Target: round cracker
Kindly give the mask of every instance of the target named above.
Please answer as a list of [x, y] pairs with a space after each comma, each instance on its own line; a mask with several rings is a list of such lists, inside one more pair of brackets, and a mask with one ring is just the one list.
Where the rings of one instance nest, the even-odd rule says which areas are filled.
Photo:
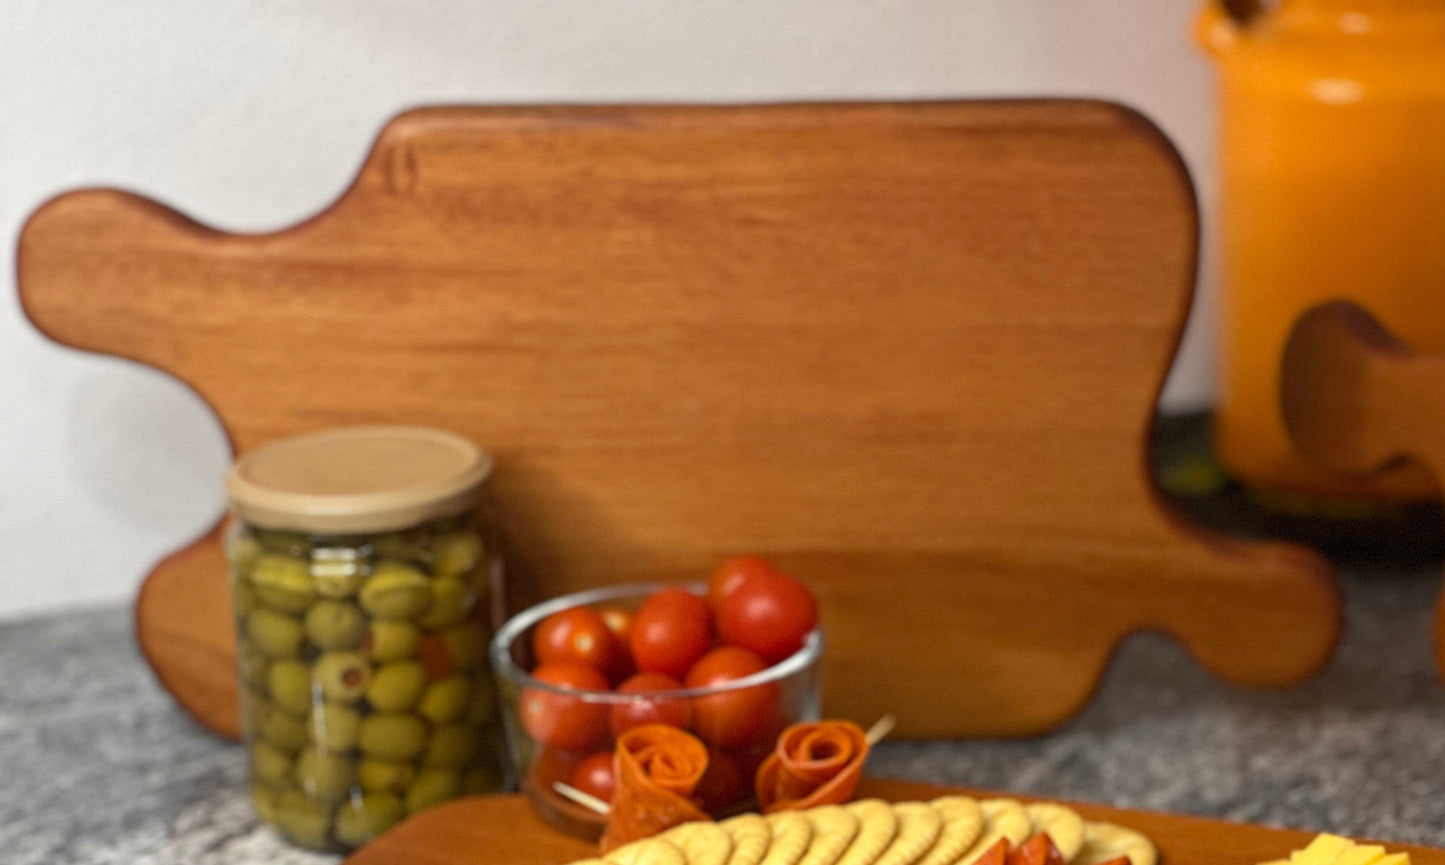
[[801, 813], [808, 819], [814, 833], [808, 847], [797, 865], [833, 865], [851, 844], [858, 832], [859, 818], [843, 806], [830, 804], [811, 808]]
[[919, 861], [918, 865], [953, 865], [976, 842], [983, 830], [984, 818], [976, 800], [965, 796], [944, 796], [933, 800], [928, 804], [941, 815], [942, 825], [938, 839]]
[[877, 858], [875, 865], [911, 865], [936, 843], [942, 828], [942, 816], [927, 803], [911, 801], [896, 803], [892, 806], [897, 822], [897, 832], [892, 842]]
[[683, 853], [688, 865], [725, 865], [732, 853], [733, 843], [730, 834], [717, 823], [710, 821], [694, 821], [677, 825], [656, 836], [674, 845]]
[[1046, 833], [1066, 862], [1072, 861], [1079, 853], [1083, 845], [1084, 831], [1084, 821], [1078, 813], [1067, 807], [1056, 803], [1038, 802], [1026, 804], [1025, 809], [1031, 823], [1032, 834]]
[[814, 834], [813, 825], [807, 817], [797, 811], [779, 811], [765, 817], [771, 830], [771, 843], [765, 856], [760, 865], [798, 865], [809, 846]]
[[1128, 857], [1132, 865], [1157, 865], [1157, 850], [1149, 839], [1138, 831], [1106, 822], [1087, 821], [1084, 826], [1082, 850], [1070, 865], [1094, 865], [1112, 860], [1122, 855]]
[[1031, 822], [1022, 804], [1015, 800], [998, 798], [983, 800], [978, 803], [983, 820], [983, 827], [979, 837], [964, 855], [961, 861], [972, 862], [980, 856], [1000, 838], [1007, 838], [1010, 844], [1016, 846], [1027, 840], [1031, 832]]
[[772, 837], [771, 827], [763, 817], [754, 813], [744, 813], [728, 819], [719, 824], [732, 839], [732, 851], [725, 865], [758, 865], [770, 846]]
[[608, 865], [687, 865], [687, 861], [682, 852], [675, 846], [668, 842], [655, 837], [648, 837], [624, 844], [607, 853], [603, 858]]
[[844, 806], [858, 818], [858, 832], [853, 841], [838, 859], [837, 865], [874, 865], [878, 858], [892, 842], [897, 834], [899, 820], [890, 804], [880, 799], [865, 799], [852, 802]]

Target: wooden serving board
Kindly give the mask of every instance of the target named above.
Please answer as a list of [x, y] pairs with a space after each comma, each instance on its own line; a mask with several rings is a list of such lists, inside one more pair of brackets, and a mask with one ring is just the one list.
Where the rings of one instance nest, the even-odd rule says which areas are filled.
[[[596, 854], [596, 845], [560, 833], [534, 814], [524, 797], [517, 795], [467, 798], [421, 813], [374, 840], [345, 860], [346, 865], [477, 865], [558, 865]], [[1159, 850], [1161, 865], [1253, 865], [1288, 856], [1290, 851], [1303, 847], [1316, 833], [1067, 802], [1087, 819], [1104, 820], [1137, 829], [1152, 839]], [[925, 800], [949, 793], [962, 793], [979, 797], [1005, 796], [1026, 800], [1030, 797], [877, 779], [865, 779], [857, 797], [875, 796], [892, 801]], [[1389, 843], [1390, 851], [1409, 851], [1414, 865], [1445, 865], [1445, 850]]]
[[[512, 606], [603, 583], [703, 577], [727, 554], [761, 552], [816, 587], [828, 636], [826, 711], [866, 721], [895, 712], [901, 736], [1029, 735], [1061, 723], [1084, 705], [1117, 641], [1139, 628], [1172, 632], [1210, 669], [1235, 682], [1266, 686], [1298, 681], [1326, 661], [1339, 631], [1339, 599], [1324, 561], [1300, 548], [1227, 539], [1183, 523], [1148, 477], [1145, 449], [1153, 410], [1187, 315], [1196, 263], [1196, 208], [1178, 154], [1144, 118], [1116, 105], [1079, 101], [1016, 102], [678, 107], [440, 108], [407, 113], [386, 127], [349, 191], [317, 217], [273, 235], [225, 235], [132, 193], [96, 189], [61, 195], [30, 217], [18, 244], [18, 278], [24, 310], [45, 334], [67, 345], [138, 360], [177, 375], [210, 403], [240, 452], [285, 435], [351, 422], [408, 422], [457, 430], [493, 450], [499, 465], [491, 488], [511, 565]], [[148, 580], [136, 608], [141, 645], [163, 681], [206, 726], [235, 735], [238, 720], [222, 561], [214, 534], [163, 563]]]

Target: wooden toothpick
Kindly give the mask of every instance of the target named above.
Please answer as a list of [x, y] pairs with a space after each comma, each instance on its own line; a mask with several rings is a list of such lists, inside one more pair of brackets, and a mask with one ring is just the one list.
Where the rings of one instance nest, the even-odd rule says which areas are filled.
[[600, 815], [607, 815], [610, 810], [608, 803], [594, 796], [562, 782], [558, 781], [552, 784], [553, 790], [562, 796]]
[[865, 739], [870, 747], [875, 745], [889, 734], [896, 725], [897, 721], [896, 717], [890, 714], [884, 714], [865, 734]]

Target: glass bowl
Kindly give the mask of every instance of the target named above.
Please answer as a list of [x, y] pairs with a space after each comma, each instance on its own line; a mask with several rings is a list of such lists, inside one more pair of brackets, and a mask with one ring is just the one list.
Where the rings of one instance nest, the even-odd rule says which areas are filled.
[[[754, 806], [753, 777], [757, 767], [772, 749], [780, 732], [789, 724], [819, 718], [823, 632], [815, 628], [795, 654], [761, 671], [721, 685], [659, 692], [635, 693], [570, 688], [536, 680], [527, 671], [533, 666], [532, 639], [536, 626], [553, 613], [578, 606], [635, 610], [657, 590], [679, 587], [675, 582], [609, 586], [554, 598], [516, 614], [496, 632], [489, 651], [498, 688], [508, 752], [524, 792], [539, 815], [566, 832], [595, 841], [605, 827], [605, 816], [556, 792], [555, 783], [571, 784], [575, 773], [587, 758], [606, 760], [614, 746], [613, 715], [630, 710], [667, 707], [669, 717], [688, 716], [687, 729], [704, 740], [709, 752], [709, 768], [697, 790], [704, 809], [718, 817]], [[575, 734], [565, 746], [540, 740], [523, 723], [522, 706], [527, 699], [554, 712], [565, 712], [594, 732], [586, 747], [577, 747]], [[711, 743], [696, 728], [720, 729], [718, 724], [695, 723], [706, 717], [716, 718], [720, 715], [749, 719], [725, 733], [710, 732]], [[680, 587], [704, 597], [706, 586], [687, 584]]]

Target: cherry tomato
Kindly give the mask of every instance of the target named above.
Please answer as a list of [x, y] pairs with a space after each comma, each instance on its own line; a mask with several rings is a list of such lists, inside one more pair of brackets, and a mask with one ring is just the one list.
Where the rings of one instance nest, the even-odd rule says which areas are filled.
[[633, 657], [639, 670], [658, 672], [680, 679], [706, 653], [712, 642], [713, 618], [711, 610], [703, 599], [681, 588], [668, 588], [655, 593], [645, 601], [635, 617], [630, 640]]
[[631, 610], [615, 606], [608, 606], [599, 608], [598, 612], [607, 627], [622, 646], [628, 646], [635, 615]]
[[[520, 695], [519, 713], [524, 727], [529, 735], [541, 744], [566, 750], [586, 750], [600, 741], [606, 735], [608, 724], [608, 708], [605, 704], [585, 702], [578, 697], [555, 693], [539, 688], [526, 688]], [[591, 690], [607, 690], [609, 685], [605, 677], [597, 669], [581, 664], [557, 662], [540, 665], [530, 673], [533, 678], [552, 685]]]
[[[661, 723], [681, 729], [688, 729], [691, 719], [691, 707], [687, 699], [674, 699], [660, 698], [651, 700], [633, 700], [613, 704], [610, 717], [611, 730], [614, 737], [633, 727], [651, 723]], [[652, 693], [683, 689], [682, 683], [670, 676], [654, 672], [641, 672], [627, 679], [617, 689], [618, 693]]]
[[714, 571], [709, 581], [708, 601], [716, 614], [723, 602], [744, 582], [757, 576], [772, 574], [776, 572], [772, 565], [760, 556], [752, 555], [733, 556], [726, 560]]
[[[721, 747], [741, 746], [762, 740], [778, 728], [781, 691], [775, 682], [693, 698], [693, 728], [704, 742]], [[702, 657], [687, 674], [683, 684], [689, 688], [713, 686], [736, 680], [766, 669], [766, 664], [754, 653], [741, 647], [725, 645], [713, 650]]]
[[626, 650], [617, 640], [598, 611], [585, 607], [573, 607], [548, 615], [538, 626], [533, 635], [533, 649], [538, 664], [561, 663], [575, 663], [587, 665], [600, 671], [611, 680], [623, 674], [627, 665]]
[[748, 793], [741, 767], [728, 753], [714, 747], [708, 747], [708, 766], [694, 791], [704, 810], [714, 815], [722, 813], [739, 803]]
[[553, 783], [559, 781], [567, 783], [581, 758], [576, 752], [540, 747], [528, 767], [526, 785], [538, 790], [551, 792]]
[[614, 771], [614, 756], [612, 751], [603, 751], [592, 754], [580, 762], [573, 771], [568, 782], [571, 786], [606, 802], [611, 802], [615, 791], [616, 783]]
[[800, 649], [805, 639], [817, 624], [817, 606], [815, 598], [805, 585], [790, 576], [776, 573], [754, 576], [740, 583], [721, 603], [717, 611], [718, 631], [724, 643], [743, 647], [754, 652], [768, 664], [777, 663]]

